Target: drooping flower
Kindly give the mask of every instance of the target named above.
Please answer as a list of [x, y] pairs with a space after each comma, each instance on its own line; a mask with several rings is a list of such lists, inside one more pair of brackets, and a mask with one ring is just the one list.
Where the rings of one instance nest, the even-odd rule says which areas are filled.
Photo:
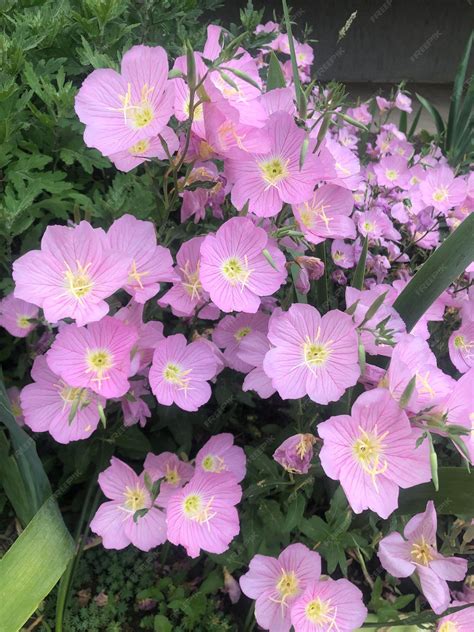
[[447, 609], [450, 603], [450, 594], [447, 581], [462, 581], [466, 575], [467, 567], [467, 561], [458, 557], [445, 557], [438, 552], [436, 541], [437, 517], [433, 501], [428, 501], [425, 511], [412, 517], [408, 522], [404, 530], [403, 536], [397, 532], [391, 533], [380, 541], [378, 552], [378, 556], [383, 567], [392, 575], [399, 578], [408, 577], [416, 572], [421, 584], [421, 590], [436, 614], [440, 614]]
[[131, 543], [142, 551], [148, 551], [166, 541], [166, 520], [164, 512], [154, 505], [144, 480], [144, 474], [138, 475], [126, 464], [117, 458], [112, 457], [110, 466], [99, 475], [99, 484], [103, 493], [110, 500], [100, 505], [90, 525], [91, 530], [102, 538], [102, 543], [105, 548], [112, 549], [123, 549]]
[[126, 283], [130, 260], [128, 256], [112, 250], [108, 244], [105, 233], [100, 229], [94, 229], [87, 221], [83, 221], [73, 228], [55, 225], [47, 227], [41, 242], [41, 250], [31, 250], [15, 261], [13, 265], [13, 276], [15, 284], [14, 296], [43, 308], [46, 320], [54, 323], [64, 318], [74, 318], [78, 326], [100, 320], [110, 309], [105, 300]]
[[320, 453], [321, 464], [328, 477], [340, 481], [350, 504], [355, 513], [360, 513], [365, 509], [370, 509], [383, 518], [387, 518], [398, 506], [399, 488], [408, 488], [431, 480], [428, 445], [426, 441], [416, 448], [420, 432], [412, 428], [406, 414], [392, 398], [386, 389], [378, 388], [361, 394], [352, 407], [351, 416], [345, 415], [334, 416], [318, 425], [318, 433], [323, 440], [323, 447]]
[[424, 180], [419, 184], [419, 188], [422, 198], [426, 205], [433, 206], [438, 212], [445, 213], [451, 208], [458, 205], [465, 199], [467, 190], [466, 182], [460, 177], [455, 177], [451, 169], [445, 165], [441, 165], [428, 171]]
[[315, 436], [309, 433], [301, 433], [292, 436], [285, 440], [276, 450], [273, 455], [274, 460], [276, 461], [290, 473], [306, 474], [309, 470], [313, 456], [313, 446], [316, 440]]
[[21, 337], [26, 337], [36, 326], [34, 320], [38, 318], [39, 309], [34, 305], [16, 297], [11, 292], [0, 301], [0, 327], [4, 327], [12, 336]]
[[394, 103], [395, 107], [402, 111], [409, 113], [413, 112], [412, 111], [411, 100], [408, 96], [401, 92], [398, 92], [395, 99]]
[[127, 283], [122, 287], [139, 303], [144, 303], [149, 299], [156, 295], [160, 288], [160, 282], [170, 282], [175, 280], [176, 276], [173, 271], [173, 261], [169, 250], [157, 244], [155, 228], [152, 222], [139, 220], [131, 215], [127, 214], [114, 221], [107, 234], [110, 246], [115, 252], [120, 252], [122, 256], [131, 257], [132, 261], [129, 269]]
[[298, 399], [307, 394], [313, 401], [322, 404], [338, 400], [347, 388], [355, 384], [360, 374], [358, 359], [358, 343], [357, 334], [351, 317], [337, 310], [332, 310], [322, 317], [313, 306], [301, 304], [293, 304], [287, 312], [274, 312], [270, 320], [268, 338], [275, 347], [266, 354], [263, 366], [265, 372], [272, 380], [273, 384], [283, 399]]
[[208, 382], [216, 375], [217, 367], [217, 360], [214, 353], [205, 342], [198, 340], [187, 345], [186, 339], [181, 333], [167, 337], [156, 346], [149, 375], [149, 380], [154, 394], [160, 404], [169, 406], [174, 403], [184, 410], [195, 411], [209, 400], [211, 396], [211, 389]]
[[242, 491], [235, 478], [232, 474], [226, 472], [216, 477], [214, 473], [197, 472], [189, 483], [172, 495], [168, 502], [167, 511], [168, 538], [173, 544], [184, 546], [189, 556], [194, 558], [198, 556], [201, 549], [213, 553], [219, 554], [227, 550], [232, 540], [240, 532], [239, 518], [235, 505], [240, 502]]
[[[207, 235], [201, 246], [201, 259], [200, 278], [203, 288], [208, 291], [213, 302], [224, 312], [243, 311], [249, 313], [256, 313], [261, 303], [260, 297], [268, 296], [276, 292], [286, 279], [285, 256], [269, 238], [265, 230], [254, 225], [252, 221], [245, 217], [234, 217], [220, 226], [215, 235]], [[263, 253], [266, 249], [275, 263], [276, 269], [271, 265]]]
[[233, 475], [238, 483], [245, 477], [246, 471], [246, 459], [244, 451], [241, 447], [234, 445], [234, 436], [230, 433], [221, 433], [210, 438], [200, 450], [196, 456], [196, 471], [212, 472], [220, 474], [224, 472], [229, 472]]
[[315, 183], [324, 175], [318, 159], [309, 148], [303, 167], [300, 167], [300, 154], [305, 135], [304, 131], [297, 127], [292, 116], [285, 112], [279, 112], [271, 115], [265, 129], [270, 138], [271, 150], [265, 153], [251, 153], [235, 150], [233, 155], [226, 163], [226, 173], [232, 182], [231, 199], [234, 206], [241, 211], [247, 202], [249, 211], [261, 217], [270, 217], [278, 214], [285, 202], [293, 204], [301, 203], [311, 198]]
[[143, 428], [147, 422], [147, 418], [151, 417], [151, 412], [143, 397], [150, 394], [148, 389], [145, 384], [145, 379], [139, 379], [131, 382], [130, 389], [122, 399], [121, 404], [124, 422], [127, 427], [138, 423]]
[[335, 238], [342, 239], [347, 238], [354, 239], [356, 235], [355, 224], [349, 216], [353, 212], [354, 200], [350, 191], [339, 186], [329, 184], [320, 186], [314, 193], [312, 197], [300, 204], [293, 206], [293, 211], [301, 229], [304, 233], [307, 240], [317, 244], [328, 238]]
[[257, 331], [266, 333], [268, 329], [269, 316], [260, 311], [254, 314], [241, 313], [236, 316], [228, 315], [222, 319], [214, 330], [212, 337], [213, 341], [219, 348], [224, 349], [224, 356], [227, 366], [237, 371], [248, 372], [252, 367], [252, 365], [239, 358], [238, 352], [243, 340], [251, 333]]
[[123, 396], [129, 389], [130, 353], [138, 337], [135, 327], [124, 324], [118, 319], [107, 316], [100, 321], [80, 328], [73, 324], [62, 327], [46, 356], [49, 368], [62, 378], [65, 382], [74, 387], [89, 388], [95, 392], [107, 398]]
[[192, 238], [181, 245], [176, 256], [177, 265], [174, 269], [178, 279], [173, 282], [173, 287], [169, 290], [158, 300], [158, 304], [163, 307], [170, 305], [173, 313], [177, 316], [191, 316], [197, 309], [202, 308], [199, 313], [200, 317], [214, 319], [218, 317], [220, 312], [215, 306], [205, 304], [210, 301], [209, 294], [203, 289], [200, 278], [200, 249], [205, 237], [201, 236]]
[[296, 600], [291, 609], [291, 621], [296, 632], [351, 632], [359, 628], [367, 618], [367, 609], [364, 605], [361, 592], [356, 586], [346, 579], [333, 580], [329, 579], [322, 581], [312, 581], [301, 596]]
[[276, 391], [269, 376], [264, 372], [263, 365], [264, 359], [271, 346], [266, 334], [259, 331], [254, 331], [247, 335], [240, 343], [237, 352], [237, 357], [244, 363], [253, 367], [246, 375], [242, 388], [243, 391], [253, 390], [257, 392], [260, 397], [264, 399], [269, 398]]
[[144, 469], [149, 475], [153, 482], [161, 480], [159, 492], [155, 503], [161, 507], [166, 508], [172, 495], [190, 481], [195, 471], [193, 466], [189, 463], [181, 460], [174, 453], [168, 452], [164, 452], [158, 455], [150, 453], [147, 456], [144, 463]]
[[277, 559], [269, 556], [257, 554], [252, 559], [249, 565], [249, 571], [240, 578], [240, 585], [245, 595], [256, 600], [255, 609], [255, 617], [258, 623], [262, 628], [271, 632], [289, 632], [291, 625], [290, 612], [296, 600], [305, 590], [310, 583], [320, 578], [321, 572], [321, 556], [301, 543], [295, 543], [285, 548]]
[[34, 382], [24, 387], [21, 392], [20, 397], [21, 407], [26, 425], [36, 432], [43, 432], [48, 431], [57, 442], [65, 444], [70, 442], [89, 438], [96, 429], [100, 419], [98, 405], [105, 406], [105, 399], [87, 388], [75, 387], [66, 382], [50, 369], [45, 356], [36, 356], [31, 372]]
[[152, 47], [137, 45], [128, 50], [122, 58], [120, 74], [112, 69], [96, 69], [85, 79], [76, 97], [75, 110], [79, 118], [86, 125], [84, 140], [87, 146], [96, 148], [106, 156], [125, 151], [136, 154], [139, 143], [156, 137], [162, 132], [173, 113], [174, 95], [174, 87], [168, 79], [168, 62], [165, 50], [161, 47]]
[[462, 373], [464, 373], [474, 366], [474, 321], [467, 321], [460, 326], [460, 328], [452, 333], [449, 339], [448, 346], [450, 359], [456, 368]]

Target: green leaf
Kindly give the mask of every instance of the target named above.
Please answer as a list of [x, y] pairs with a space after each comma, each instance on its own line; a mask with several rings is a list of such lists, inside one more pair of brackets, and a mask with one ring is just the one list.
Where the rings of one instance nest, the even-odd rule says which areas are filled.
[[362, 291], [364, 282], [365, 272], [365, 268], [368, 249], [368, 236], [366, 235], [364, 242], [363, 247], [352, 281], [352, 287]]
[[445, 125], [441, 115], [439, 112], [428, 100], [416, 93], [418, 99], [422, 105], [427, 110], [434, 120], [436, 126], [437, 132], [440, 137], [444, 135], [445, 129]]
[[474, 517], [474, 472], [469, 473], [464, 467], [440, 467], [438, 471], [439, 485], [439, 491], [435, 491], [432, 483], [423, 484], [404, 490], [400, 490], [399, 506], [397, 513], [403, 515], [411, 515], [424, 511], [429, 500], [434, 501], [438, 514], [459, 515]]
[[238, 69], [230, 67], [223, 67], [226, 71], [230, 72], [239, 78], [248, 83], [259, 90], [261, 90], [261, 86], [250, 76], [246, 73]]
[[154, 618], [154, 632], [172, 632], [172, 625], [170, 621], [166, 616], [162, 615], [156, 615]]
[[282, 0], [285, 25], [286, 27], [289, 45], [294, 85], [295, 86], [296, 100], [298, 107], [298, 113], [300, 118], [304, 120], [306, 119], [306, 111], [307, 107], [306, 98], [301, 83], [297, 62], [293, 36], [292, 35], [292, 30], [288, 7], [286, 0]]
[[470, 36], [466, 45], [463, 57], [457, 71], [454, 83], [448, 119], [446, 138], [446, 148], [449, 152], [457, 134], [457, 124], [458, 113], [460, 109], [463, 90], [464, 86], [465, 78], [473, 44], [474, 30]]
[[474, 214], [470, 214], [428, 259], [418, 271], [396, 300], [393, 306], [404, 321], [409, 332], [436, 299], [449, 286], [452, 281], [464, 271], [474, 258]]
[[414, 117], [409, 130], [408, 132], [407, 139], [411, 139], [415, 133], [421, 114], [423, 107], [420, 105]]
[[267, 92], [278, 88], [282, 88], [286, 87], [286, 83], [280, 63], [275, 53], [272, 51], [270, 54], [267, 79]]
[[405, 409], [408, 404], [413, 394], [416, 384], [416, 374], [410, 380], [404, 390], [400, 398], [399, 402], [400, 408]]
[[293, 498], [288, 505], [286, 514], [284, 524], [282, 528], [283, 532], [287, 533], [289, 532], [299, 525], [303, 517], [304, 512], [306, 504], [306, 500], [302, 492], [295, 494]]
[[3, 632], [15, 632], [22, 627], [59, 580], [74, 552], [74, 542], [63, 521], [55, 500], [51, 498], [42, 506], [26, 528], [0, 561], [0, 619]]

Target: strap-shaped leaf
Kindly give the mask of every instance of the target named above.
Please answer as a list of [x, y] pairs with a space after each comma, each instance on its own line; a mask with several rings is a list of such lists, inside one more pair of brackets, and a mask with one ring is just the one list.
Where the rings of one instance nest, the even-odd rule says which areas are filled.
[[394, 307], [405, 322], [408, 331], [410, 331], [430, 306], [450, 284], [455, 278], [461, 274], [474, 259], [474, 214], [470, 214], [429, 258], [417, 272], [394, 303]]
[[74, 552], [74, 542], [62, 518], [54, 497], [50, 497], [43, 505], [19, 537], [0, 561], [0, 629], [4, 632], [17, 632], [28, 620], [59, 580]]
[[267, 81], [267, 92], [278, 88], [282, 88], [286, 87], [286, 83], [280, 63], [275, 53], [272, 51], [270, 55], [268, 70]]

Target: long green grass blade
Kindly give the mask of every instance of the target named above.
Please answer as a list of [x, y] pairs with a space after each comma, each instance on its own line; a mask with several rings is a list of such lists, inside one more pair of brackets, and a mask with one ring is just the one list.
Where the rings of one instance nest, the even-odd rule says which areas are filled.
[[353, 278], [351, 286], [359, 290], [362, 290], [364, 281], [365, 273], [366, 260], [368, 251], [368, 238], [366, 235], [364, 242], [363, 247]]
[[418, 99], [422, 105], [427, 110], [434, 120], [436, 127], [438, 135], [441, 139], [445, 132], [445, 125], [441, 115], [439, 112], [428, 100], [416, 93]]
[[297, 62], [290, 17], [286, 0], [282, 0], [283, 11], [289, 44], [292, 69], [293, 75], [293, 79], [295, 87], [296, 99], [298, 107], [298, 112], [301, 119], [306, 119], [306, 98], [301, 84]]
[[474, 35], [474, 30], [470, 36], [466, 45], [465, 51], [457, 72], [454, 83], [448, 119], [446, 135], [446, 148], [449, 152], [457, 136], [457, 121], [458, 113], [461, 107], [461, 102], [465, 79], [472, 48]]
[[394, 307], [405, 322], [408, 331], [410, 331], [430, 306], [455, 278], [461, 274], [474, 259], [474, 214], [470, 214], [429, 258], [417, 272], [394, 303]]
[[64, 523], [54, 498], [45, 502], [26, 528], [0, 561], [0, 628], [2, 632], [17, 632], [28, 620], [59, 580], [74, 552], [74, 543], [70, 534]]

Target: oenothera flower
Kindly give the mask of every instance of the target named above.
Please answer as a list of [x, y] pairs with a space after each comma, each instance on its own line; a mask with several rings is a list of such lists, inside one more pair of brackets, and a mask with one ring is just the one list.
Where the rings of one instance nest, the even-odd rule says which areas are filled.
[[144, 468], [153, 482], [160, 480], [160, 484], [159, 493], [156, 500], [156, 504], [162, 507], [166, 508], [171, 497], [174, 493], [185, 485], [192, 477], [194, 473], [194, 467], [190, 464], [179, 459], [174, 453], [168, 452], [164, 452], [158, 455], [149, 453], [146, 458], [144, 464]]
[[467, 191], [467, 183], [460, 177], [455, 177], [451, 169], [446, 165], [442, 165], [429, 170], [424, 180], [420, 182], [419, 187], [423, 201], [427, 205], [432, 206], [439, 212], [445, 213], [451, 208], [458, 205], [465, 199]]
[[46, 356], [49, 367], [71, 386], [89, 388], [106, 398], [121, 397], [129, 390], [130, 353], [138, 337], [136, 329], [123, 323], [118, 319], [106, 316], [99, 322], [80, 328], [73, 324], [62, 327]]
[[172, 129], [168, 127], [164, 127], [160, 132], [159, 136], [149, 139], [140, 140], [127, 150], [123, 150], [109, 155], [109, 159], [113, 162], [116, 168], [124, 172], [128, 172], [140, 164], [147, 161], [151, 158], [158, 158], [162, 160], [166, 160], [177, 151], [179, 144], [178, 138]]
[[194, 237], [181, 245], [176, 256], [177, 265], [173, 268], [177, 278], [173, 281], [173, 287], [169, 290], [158, 300], [158, 304], [163, 307], [170, 305], [173, 313], [177, 316], [191, 316], [197, 309], [202, 308], [199, 314], [200, 317], [214, 319], [218, 317], [220, 312], [215, 306], [205, 304], [210, 301], [208, 293], [203, 289], [200, 278], [200, 249], [205, 237]]
[[315, 402], [323, 404], [338, 400], [347, 388], [355, 384], [360, 374], [358, 359], [358, 342], [356, 330], [351, 318], [338, 310], [333, 310], [321, 317], [318, 311], [310, 305], [293, 304], [287, 312], [274, 312], [270, 320], [268, 338], [275, 347], [266, 354], [263, 366], [265, 372], [272, 380], [273, 384], [283, 399], [298, 399], [307, 394]]
[[291, 609], [291, 621], [296, 632], [351, 632], [359, 628], [363, 623], [367, 615], [367, 609], [364, 605], [361, 591], [349, 581], [345, 579], [334, 580], [327, 579], [323, 581], [312, 581], [301, 596], [296, 600]]
[[378, 388], [364, 393], [358, 398], [352, 407], [351, 416], [343, 415], [335, 416], [318, 425], [318, 432], [323, 441], [323, 447], [320, 453], [321, 464], [326, 474], [334, 480], [339, 480], [354, 512], [359, 513], [368, 508], [375, 512], [383, 518], [387, 518], [398, 506], [399, 488], [407, 488], [429, 481], [431, 477], [428, 446], [426, 441], [417, 447], [417, 441], [420, 436], [420, 432], [412, 428], [406, 414], [392, 398], [388, 390]]
[[234, 436], [230, 433], [222, 433], [211, 437], [199, 451], [195, 459], [197, 471], [211, 472], [219, 474], [225, 472], [229, 472], [233, 475], [238, 483], [244, 478], [246, 471], [246, 459], [245, 454], [242, 448], [234, 445]]
[[250, 598], [256, 600], [255, 609], [255, 617], [258, 623], [262, 628], [271, 632], [289, 632], [291, 625], [290, 613], [293, 605], [298, 597], [302, 594], [311, 582], [319, 579], [321, 572], [321, 558], [319, 554], [311, 550], [303, 544], [297, 543], [289, 546], [284, 549], [277, 559], [272, 557], [258, 554], [254, 556], [249, 565], [249, 571], [240, 578], [240, 584], [243, 592]]
[[467, 561], [457, 557], [445, 557], [438, 552], [436, 541], [437, 517], [433, 501], [429, 501], [424, 512], [416, 515], [410, 519], [405, 528], [403, 537], [400, 533], [393, 532], [379, 542], [378, 556], [383, 566], [392, 576], [400, 578], [407, 577], [416, 572], [421, 584], [421, 590], [435, 613], [439, 614], [448, 608], [450, 601], [450, 594], [447, 581], [462, 581], [466, 575], [467, 567]]
[[[464, 609], [441, 618], [438, 622], [436, 632], [471, 632], [472, 630], [474, 615], [474, 606]], [[461, 603], [453, 602], [453, 606], [464, 605]]]
[[281, 209], [284, 202], [294, 204], [303, 202], [311, 197], [315, 184], [323, 175], [318, 159], [309, 147], [302, 168], [300, 164], [301, 149], [305, 138], [305, 132], [296, 125], [292, 116], [285, 112], [279, 112], [271, 115], [265, 129], [270, 138], [271, 149], [265, 153], [252, 153], [236, 150], [232, 156], [226, 163], [226, 174], [234, 184], [231, 193], [231, 201], [238, 210], [242, 209], [248, 201], [248, 211], [264, 217], [275, 216]]
[[310, 467], [313, 456], [313, 448], [316, 438], [311, 433], [301, 433], [292, 436], [285, 440], [276, 450], [273, 455], [274, 460], [291, 473], [304, 474], [308, 472]]
[[148, 551], [166, 541], [166, 520], [164, 512], [154, 506], [149, 491], [146, 486], [143, 473], [139, 477], [127, 464], [112, 456], [110, 467], [99, 475], [99, 484], [103, 493], [111, 500], [100, 505], [90, 525], [91, 530], [102, 538], [102, 543], [105, 548], [112, 549], [122, 549], [131, 544], [144, 551]]
[[36, 326], [34, 320], [38, 318], [39, 310], [37, 306], [15, 297], [12, 292], [0, 301], [0, 327], [4, 327], [12, 336], [21, 337], [26, 337]]
[[[251, 313], [257, 312], [261, 302], [260, 297], [269, 296], [276, 292], [286, 279], [285, 256], [269, 238], [265, 230], [256, 226], [250, 219], [243, 217], [234, 217], [223, 224], [214, 235], [207, 235], [201, 247], [201, 259], [200, 278], [203, 288], [208, 291], [213, 302], [224, 312], [241, 311]], [[275, 267], [272, 266], [264, 254], [263, 250], [267, 250], [273, 261]]]
[[183, 545], [190, 557], [197, 557], [201, 549], [213, 553], [220, 554], [227, 550], [231, 541], [240, 531], [238, 512], [234, 506], [240, 502], [242, 491], [236, 480], [234, 475], [225, 472], [218, 476], [213, 473], [197, 472], [188, 484], [171, 496], [168, 502], [167, 511], [168, 538], [174, 545]]
[[404, 186], [409, 176], [408, 169], [407, 160], [400, 156], [386, 156], [381, 159], [380, 162], [374, 165], [374, 170], [377, 177], [377, 183], [381, 186], [389, 188], [400, 187]]
[[455, 367], [462, 373], [464, 373], [474, 366], [474, 321], [467, 321], [460, 326], [460, 328], [452, 333], [449, 339], [448, 345], [450, 358]]
[[238, 352], [241, 344], [250, 333], [257, 331], [266, 333], [268, 329], [269, 316], [260, 311], [254, 314], [249, 314], [241, 313], [236, 316], [228, 315], [222, 319], [214, 330], [212, 337], [213, 341], [219, 348], [224, 349], [224, 356], [227, 366], [237, 371], [246, 372], [252, 368], [252, 365], [239, 358]]
[[336, 185], [323, 185], [316, 190], [311, 198], [298, 205], [293, 205], [293, 211], [300, 227], [308, 241], [318, 244], [328, 238], [346, 238], [355, 239], [356, 235], [355, 225], [350, 216], [354, 206], [354, 201], [351, 191]]
[[263, 368], [264, 357], [271, 347], [271, 345], [267, 337], [263, 332], [257, 331], [253, 331], [243, 338], [239, 345], [236, 353], [240, 361], [252, 367], [245, 377], [242, 389], [243, 391], [254, 390], [263, 400], [269, 397], [277, 391], [273, 386], [272, 381], [265, 372]]
[[55, 225], [47, 227], [41, 242], [41, 250], [31, 250], [15, 261], [13, 265], [13, 276], [15, 283], [14, 296], [43, 308], [45, 317], [49, 321], [54, 323], [63, 318], [73, 318], [79, 326], [101, 319], [108, 312], [109, 307], [105, 300], [127, 282], [127, 275], [130, 264], [129, 257], [110, 248], [104, 232], [100, 229], [95, 229], [87, 222], [83, 221], [73, 228]]
[[195, 411], [209, 400], [212, 392], [208, 381], [215, 377], [217, 369], [217, 360], [215, 355], [208, 345], [202, 341], [196, 341], [187, 345], [186, 338], [181, 334], [177, 334], [168, 337], [156, 346], [149, 375], [149, 379], [152, 390], [160, 404], [169, 406], [174, 403], [184, 410]]
[[98, 405], [105, 406], [105, 399], [99, 396], [88, 388], [72, 386], [51, 371], [44, 356], [38, 356], [34, 361], [31, 373], [34, 382], [24, 387], [21, 392], [20, 399], [25, 422], [33, 431], [38, 432], [48, 431], [57, 442], [65, 444], [74, 441], [88, 438], [96, 429], [100, 419]]
[[106, 156], [127, 150], [134, 155], [144, 151], [144, 142], [155, 137], [162, 132], [173, 113], [174, 87], [168, 79], [168, 60], [164, 48], [139, 45], [131, 48], [122, 58], [120, 74], [113, 69], [95, 69], [84, 81], [75, 99], [75, 110], [80, 120], [86, 124], [84, 139], [87, 146], [96, 148]]
[[156, 295], [160, 288], [160, 282], [170, 282], [175, 280], [176, 276], [173, 270], [173, 260], [169, 250], [157, 244], [155, 228], [152, 222], [139, 220], [131, 215], [127, 214], [114, 222], [107, 233], [107, 237], [111, 248], [115, 251], [120, 252], [123, 256], [132, 258], [131, 264], [128, 271], [128, 278], [124, 288], [138, 303], [144, 303], [149, 299]]

